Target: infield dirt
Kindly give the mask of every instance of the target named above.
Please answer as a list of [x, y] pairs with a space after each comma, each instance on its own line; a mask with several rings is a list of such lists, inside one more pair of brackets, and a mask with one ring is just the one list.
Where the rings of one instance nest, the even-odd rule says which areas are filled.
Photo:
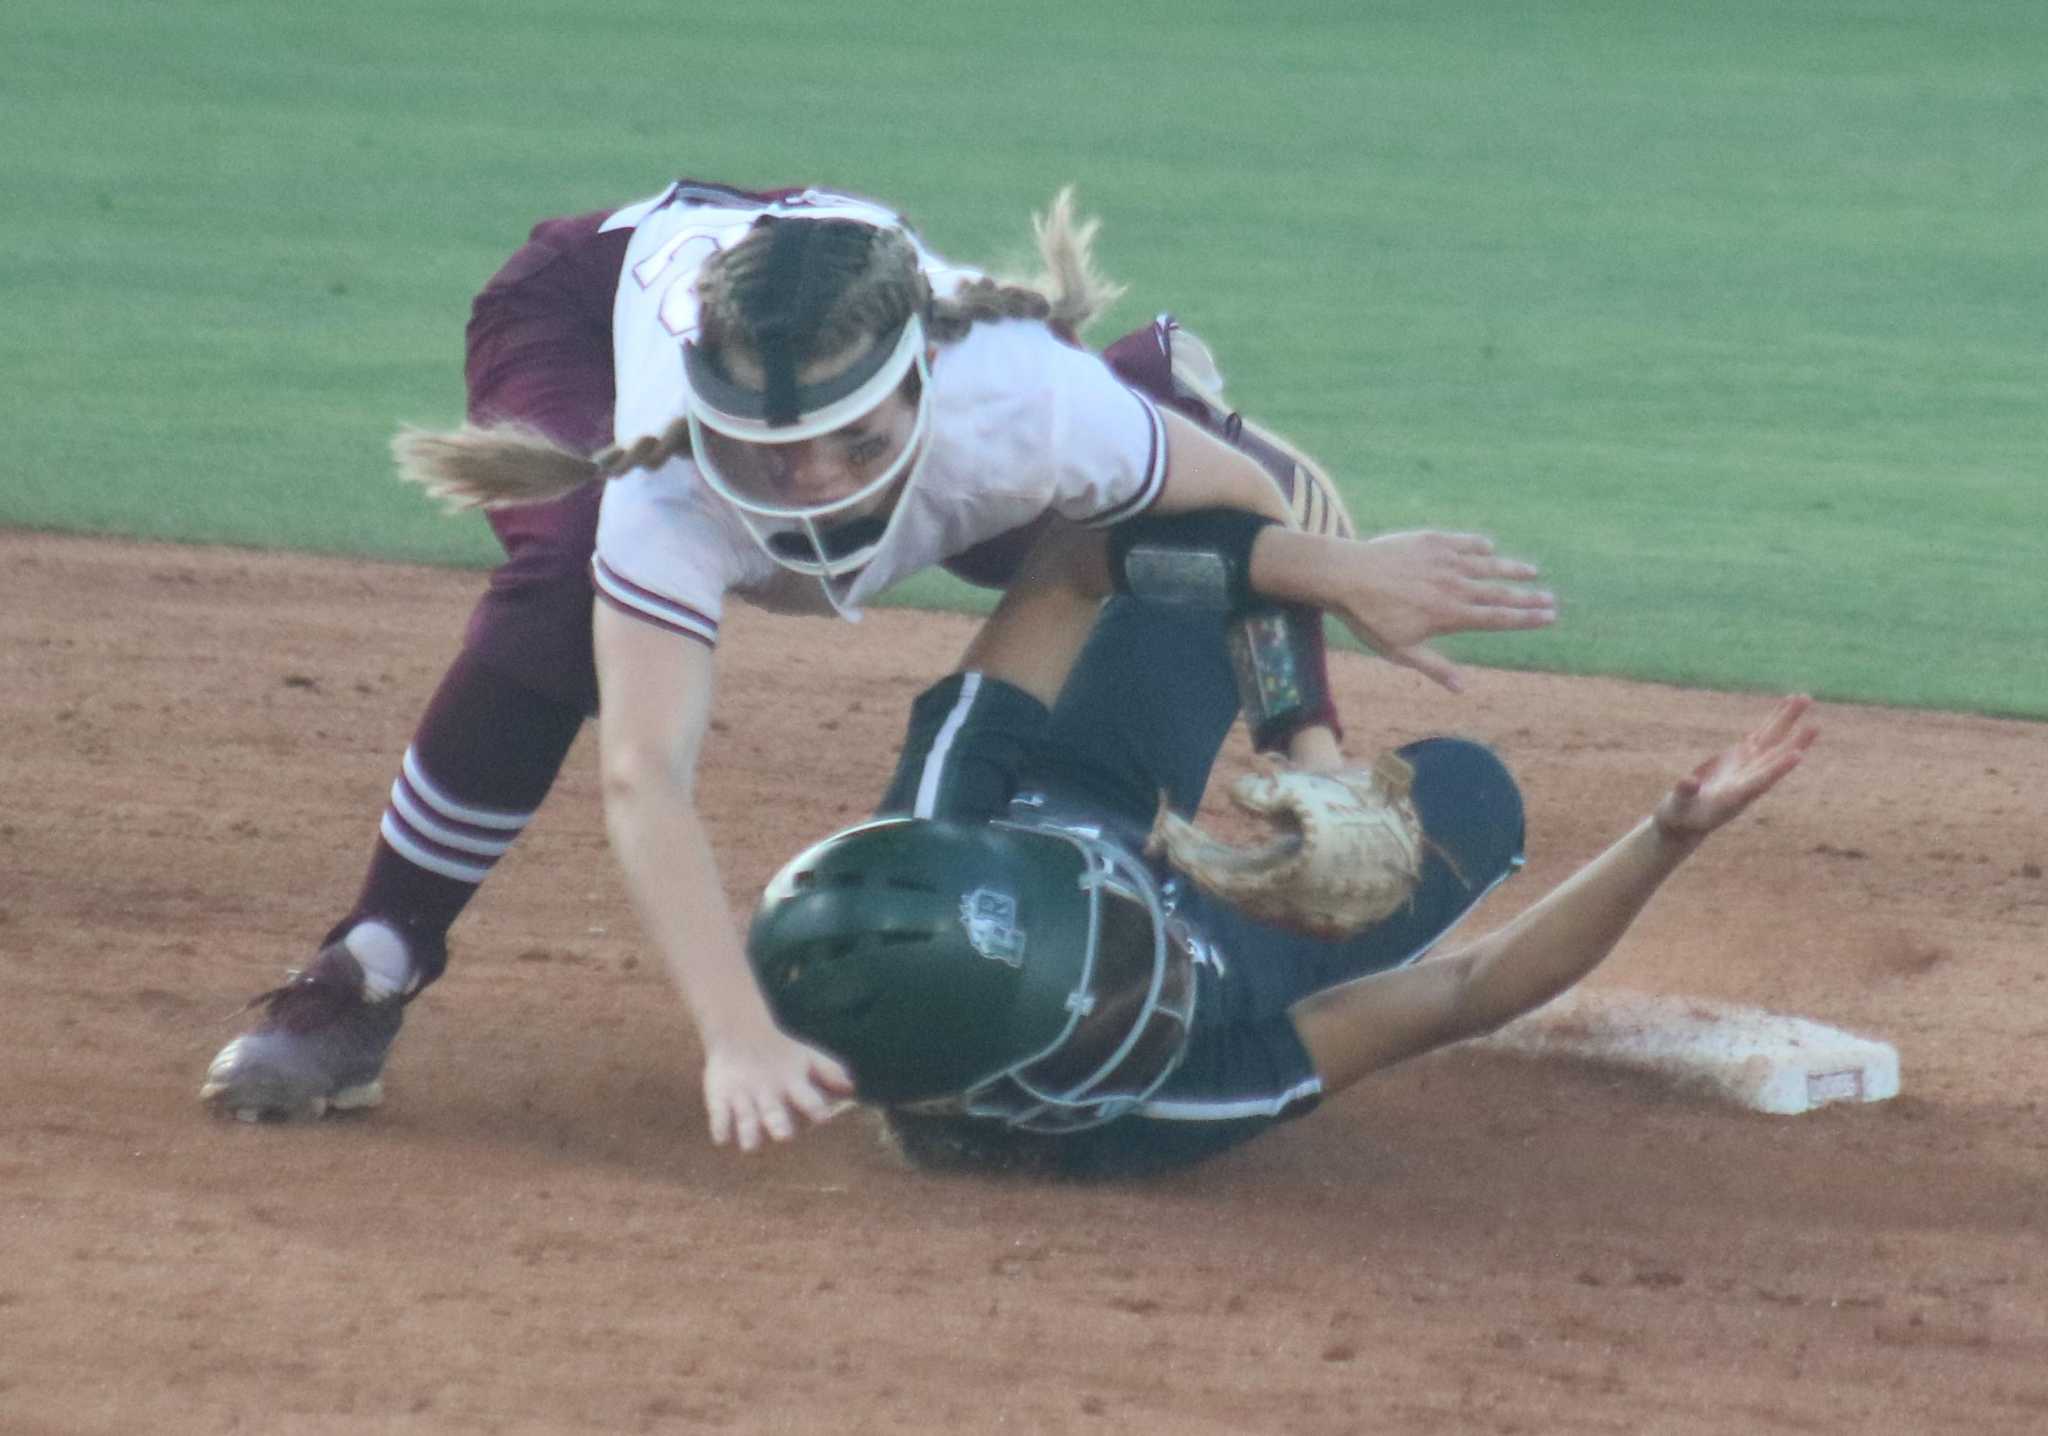
[[[1679, 875], [1596, 982], [1797, 1011], [1898, 1045], [1904, 1096], [1790, 1119], [1727, 1110], [1591, 1067], [1457, 1049], [1369, 1083], [1221, 1161], [1170, 1179], [1098, 1188], [917, 1175], [900, 1167], [858, 1113], [752, 1160], [709, 1147], [700, 1112], [697, 1040], [637, 931], [606, 849], [589, 731], [539, 820], [456, 929], [450, 975], [413, 1006], [376, 1113], [291, 1128], [210, 1121], [194, 1092], [243, 1001], [300, 961], [353, 895], [396, 762], [481, 581], [457, 571], [0, 533], [0, 1429], [11, 1433], [260, 1432], [1501, 1432], [2037, 1432], [2048, 1428], [2048, 1133], [2040, 1110], [2048, 1058], [2048, 727], [1829, 704], [1807, 767]], [[909, 698], [956, 659], [971, 619], [879, 610], [858, 627], [732, 614], [702, 795], [737, 906], [799, 845], [863, 814], [888, 775]], [[1639, 816], [1675, 773], [1747, 728], [1766, 698], [1477, 670], [1461, 698], [1365, 657], [1339, 655], [1337, 680], [1356, 746], [1451, 730], [1497, 745], [1521, 778], [1531, 811], [1530, 868], [1477, 915], [1475, 931], [1509, 916]]]

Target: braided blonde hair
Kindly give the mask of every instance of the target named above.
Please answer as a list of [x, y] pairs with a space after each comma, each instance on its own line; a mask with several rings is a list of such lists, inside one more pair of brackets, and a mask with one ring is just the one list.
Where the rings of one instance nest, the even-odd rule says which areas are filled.
[[[1031, 216], [1042, 272], [1027, 280], [976, 279], [945, 299], [935, 299], [918, 262], [916, 247], [903, 231], [844, 220], [780, 220], [767, 216], [739, 243], [712, 256], [695, 281], [700, 303], [700, 346], [717, 357], [732, 354], [757, 360], [766, 330], [779, 324], [802, 362], [833, 355], [897, 326], [913, 313], [925, 313], [931, 341], [944, 345], [962, 339], [976, 323], [1019, 318], [1040, 321], [1073, 342], [1125, 292], [1095, 269], [1091, 249], [1100, 221], [1078, 221], [1071, 185], [1060, 190], [1046, 213]], [[564, 447], [528, 425], [468, 423], [445, 432], [403, 426], [391, 443], [399, 477], [424, 489], [450, 511], [540, 502], [556, 498], [590, 481], [654, 468], [690, 452], [689, 423], [683, 415], [661, 431], [586, 456]], [[797, 221], [819, 229], [797, 293], [786, 293], [767, 273], [774, 227]]]
[[975, 322], [1017, 318], [1042, 320], [1063, 337], [1075, 341], [1124, 294], [1126, 288], [1105, 278], [1095, 267], [1091, 249], [1101, 221], [1077, 219], [1073, 186], [1062, 187], [1045, 214], [1032, 214], [1033, 234], [1041, 265], [1040, 273], [1027, 279], [969, 281], [953, 298], [935, 303], [928, 330], [936, 342], [951, 342], [964, 336]]

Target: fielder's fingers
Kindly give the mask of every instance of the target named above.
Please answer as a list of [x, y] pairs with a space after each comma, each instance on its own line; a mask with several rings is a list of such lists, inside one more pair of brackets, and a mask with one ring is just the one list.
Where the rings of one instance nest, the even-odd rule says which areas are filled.
[[790, 1100], [804, 1116], [816, 1124], [830, 1120], [846, 1104], [842, 1101], [835, 1101], [814, 1085], [806, 1083], [791, 1091]]
[[1453, 694], [1463, 692], [1462, 682], [1456, 666], [1425, 645], [1418, 645], [1390, 652], [1385, 655], [1392, 662], [1413, 669]]
[[769, 1101], [761, 1107], [762, 1123], [769, 1137], [778, 1142], [789, 1141], [795, 1134], [796, 1128], [795, 1123], [785, 1105], [780, 1101]]
[[1557, 615], [1554, 606], [1493, 606], [1477, 606], [1468, 610], [1466, 620], [1460, 627], [1465, 629], [1506, 631], [1535, 629], [1549, 626], [1555, 622]]
[[858, 1104], [852, 1098], [821, 1098], [815, 1101], [799, 1102], [800, 1111], [814, 1124], [821, 1125], [831, 1121]]
[[850, 1073], [837, 1061], [820, 1059], [814, 1063], [811, 1076], [820, 1090], [842, 1097], [851, 1096], [855, 1090], [855, 1084]]
[[730, 1140], [732, 1133], [732, 1123], [731, 1110], [727, 1104], [706, 1091], [706, 1106], [711, 1140], [715, 1146], [723, 1146]]
[[1541, 574], [1538, 565], [1524, 561], [1504, 558], [1497, 558], [1470, 566], [1473, 576], [1507, 581], [1524, 582], [1536, 579]]
[[751, 1153], [759, 1148], [761, 1140], [760, 1119], [749, 1102], [737, 1102], [734, 1117], [734, 1128], [737, 1144], [742, 1152]]
[[1528, 587], [1495, 579], [1468, 576], [1453, 581], [1449, 586], [1452, 592], [1468, 603], [1521, 608], [1555, 608], [1556, 596], [1551, 590]]
[[1527, 588], [1522, 584], [1510, 584], [1496, 578], [1475, 578], [1467, 575], [1443, 581], [1442, 593], [1466, 606], [1494, 606], [1498, 608], [1556, 608], [1556, 595], [1546, 588]]

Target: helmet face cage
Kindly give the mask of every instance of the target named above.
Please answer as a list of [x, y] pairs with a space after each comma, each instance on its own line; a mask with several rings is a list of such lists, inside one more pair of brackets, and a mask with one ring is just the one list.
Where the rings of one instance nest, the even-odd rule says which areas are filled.
[[[955, 1110], [1037, 1132], [1074, 1131], [1112, 1121], [1137, 1107], [1171, 1075], [1182, 1054], [1196, 994], [1192, 957], [1168, 939], [1166, 917], [1154, 880], [1140, 863], [1090, 829], [1047, 823], [1026, 826], [998, 821], [991, 825], [1061, 838], [1079, 849], [1086, 865], [1078, 883], [1088, 894], [1087, 950], [1079, 980], [1067, 1000], [1069, 1022], [1051, 1044], [977, 1084], [959, 1097]], [[1142, 917], [1149, 939], [1149, 954], [1105, 951], [1106, 927], [1129, 929], [1122, 916]], [[1115, 991], [1115, 958], [1147, 957], [1143, 996], [1132, 1011], [1128, 994]], [[1073, 1075], [1076, 1054], [1105, 1045], [1111, 1050]], [[1130, 905], [1121, 916], [1111, 904]]]
[[[837, 600], [829, 580], [858, 572], [875, 556], [895, 529], [909, 490], [923, 471], [931, 425], [931, 381], [922, 322], [913, 315], [865, 378], [848, 393], [838, 393], [834, 385], [798, 386], [799, 401], [816, 400], [791, 423], [775, 424], [755, 412], [754, 394], [722, 378], [694, 345], [686, 346], [687, 410], [694, 462], [709, 488], [736, 511], [756, 544], [779, 566], [826, 581], [827, 592]], [[913, 371], [918, 377], [917, 410], [905, 445], [885, 470], [853, 493], [820, 505], [792, 505], [775, 501], [747, 471], [746, 454], [751, 447], [790, 444], [814, 439], [853, 423], [889, 399]], [[887, 520], [851, 546], [833, 543], [827, 531], [835, 518], [856, 513], [901, 483]]]

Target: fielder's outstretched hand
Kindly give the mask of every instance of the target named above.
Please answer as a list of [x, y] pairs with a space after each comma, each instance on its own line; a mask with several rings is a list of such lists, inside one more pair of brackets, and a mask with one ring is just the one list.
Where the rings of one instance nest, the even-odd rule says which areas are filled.
[[855, 1088], [849, 1073], [833, 1058], [773, 1029], [751, 1037], [726, 1037], [707, 1045], [704, 1088], [711, 1137], [716, 1146], [735, 1140], [743, 1153], [758, 1150], [764, 1134], [777, 1141], [787, 1141], [797, 1133], [799, 1116], [819, 1124], [843, 1111]]
[[1341, 593], [1329, 608], [1377, 655], [1458, 692], [1458, 667], [1430, 646], [1430, 640], [1451, 633], [1544, 629], [1556, 622], [1556, 595], [1529, 585], [1539, 572], [1535, 564], [1498, 556], [1486, 535], [1419, 531], [1385, 535], [1350, 545], [1341, 555]]
[[1802, 694], [1783, 699], [1767, 720], [1733, 747], [1701, 763], [1664, 797], [1653, 814], [1657, 827], [1668, 836], [1694, 842], [1739, 815], [1793, 770], [1818, 736], [1819, 728], [1806, 721], [1813, 701]]

